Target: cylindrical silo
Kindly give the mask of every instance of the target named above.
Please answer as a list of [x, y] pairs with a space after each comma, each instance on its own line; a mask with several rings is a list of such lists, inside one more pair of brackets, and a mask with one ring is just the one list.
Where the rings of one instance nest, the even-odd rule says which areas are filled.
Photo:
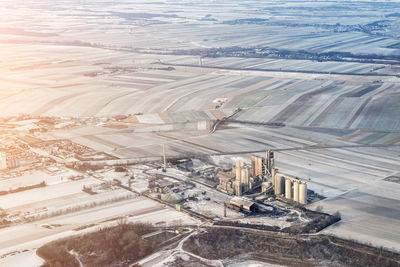
[[240, 181], [236, 181], [234, 184], [235, 190], [235, 195], [240, 196], [242, 195], [242, 187]]
[[257, 157], [253, 156], [251, 158], [251, 176], [254, 177], [256, 176], [256, 158]]
[[278, 195], [282, 194], [282, 182], [284, 181], [282, 176], [280, 175], [276, 175], [275, 178], [275, 194]]
[[241, 168], [240, 181], [241, 183], [245, 183], [245, 169], [243, 168]]
[[272, 179], [271, 178], [273, 185], [275, 185], [275, 177], [277, 170], [278, 169], [272, 169], [271, 177]]
[[241, 171], [241, 178], [240, 180], [242, 184], [248, 184], [248, 172], [247, 168], [242, 168]]
[[236, 181], [241, 181], [241, 168], [237, 166], [236, 167], [236, 171], [235, 169], [236, 173]]
[[302, 204], [307, 204], [307, 187], [306, 183], [301, 183], [299, 186], [299, 202]]
[[299, 202], [299, 184], [296, 180], [293, 184], [293, 200], [297, 202]]
[[292, 183], [290, 179], [286, 179], [285, 182], [285, 198], [290, 199], [292, 199]]

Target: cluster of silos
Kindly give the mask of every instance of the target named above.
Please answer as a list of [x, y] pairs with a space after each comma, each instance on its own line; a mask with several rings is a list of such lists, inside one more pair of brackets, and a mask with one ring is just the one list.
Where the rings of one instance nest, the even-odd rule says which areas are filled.
[[245, 165], [242, 161], [238, 161], [236, 164], [236, 180], [241, 182], [241, 183], [245, 184], [249, 183], [249, 175], [250, 171], [248, 167], [246, 166]]
[[6, 152], [2, 151], [0, 153], [0, 169], [10, 169], [19, 167], [20, 165], [19, 159], [16, 158], [12, 155]]
[[245, 165], [242, 161], [238, 161], [236, 164], [235, 173], [236, 171], [236, 179], [234, 187], [235, 187], [235, 195], [239, 195], [238, 196], [242, 195], [243, 192], [247, 192], [250, 189], [249, 184], [249, 174], [251, 170], [246, 166]]
[[264, 159], [261, 157], [256, 156], [252, 156], [251, 159], [251, 176], [254, 177], [258, 177], [262, 178], [264, 174]]
[[289, 177], [283, 175], [279, 173], [275, 175], [274, 188], [276, 196], [277, 195], [284, 195], [285, 197], [286, 198], [302, 204], [307, 204], [307, 186], [306, 182], [300, 180], [295, 178]]

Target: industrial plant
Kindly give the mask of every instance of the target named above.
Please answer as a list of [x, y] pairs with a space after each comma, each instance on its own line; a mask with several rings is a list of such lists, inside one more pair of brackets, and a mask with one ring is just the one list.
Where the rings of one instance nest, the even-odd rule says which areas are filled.
[[307, 185], [306, 181], [280, 173], [278, 169], [275, 166], [275, 160], [273, 151], [268, 150], [265, 157], [253, 156], [251, 158], [251, 166], [246, 165], [243, 161], [237, 161], [231, 172], [218, 172], [219, 186], [218, 184], [217, 189], [225, 193], [238, 196], [255, 193], [261, 188], [261, 193], [266, 194], [271, 194], [302, 204], [307, 204]]

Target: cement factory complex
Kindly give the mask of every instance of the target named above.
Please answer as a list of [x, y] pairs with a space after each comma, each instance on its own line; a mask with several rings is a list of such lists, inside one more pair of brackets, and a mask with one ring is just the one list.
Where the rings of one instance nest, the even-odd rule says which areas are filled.
[[219, 177], [219, 182], [218, 189], [229, 194], [240, 196], [247, 193], [247, 194], [252, 193], [256, 189], [262, 187], [262, 193], [273, 191], [275, 195], [283, 195], [286, 199], [303, 204], [307, 204], [307, 185], [305, 181], [282, 174], [278, 172], [274, 165], [274, 153], [271, 151], [267, 151], [265, 158], [254, 156], [251, 157], [251, 166], [247, 166], [241, 161], [236, 162], [236, 164], [232, 172], [235, 176], [234, 178], [225, 178], [222, 176], [230, 176], [225, 174]]
[[[116, 156], [115, 149], [106, 152], [88, 144], [78, 143], [73, 138], [59, 138], [64, 134], [92, 127], [105, 127], [119, 131], [126, 128], [120, 126], [131, 124], [129, 116], [123, 116], [97, 118], [47, 117], [23, 115], [18, 117], [10, 117], [2, 120], [1, 141], [2, 179], [0, 186], [2, 209], [1, 231], [14, 231], [14, 235], [4, 239], [0, 244], [4, 252], [10, 246], [18, 251], [28, 250], [4, 255], [4, 259], [14, 260], [34, 251], [26, 248], [41, 241], [35, 241], [38, 235], [51, 239], [57, 237], [56, 233], [71, 231], [86, 233], [100, 225], [111, 225], [122, 217], [131, 221], [142, 220], [167, 229], [205, 223], [214, 227], [230, 227], [284, 234], [315, 234], [343, 221], [340, 209], [329, 213], [325, 212], [322, 205], [329, 196], [315, 186], [314, 177], [303, 172], [301, 178], [286, 168], [285, 155], [280, 149], [272, 150], [261, 146], [259, 151], [240, 153], [195, 153], [191, 155], [176, 156], [168, 143], [157, 144], [159, 155], [126, 159]], [[141, 262], [152, 266], [154, 260], [150, 258]], [[182, 232], [182, 238], [190, 233]], [[165, 252], [165, 258], [172, 256]], [[25, 240], [19, 246], [19, 240]], [[397, 181], [394, 175], [392, 181]]]
[[145, 267], [200, 266], [400, 266], [400, 4], [396, 1], [246, 1], [206, 0], [202, 1], [60, 0], [55, 4], [49, 0], [3, 1], [0, 7], [0, 242], [0, 266], [141, 266]]

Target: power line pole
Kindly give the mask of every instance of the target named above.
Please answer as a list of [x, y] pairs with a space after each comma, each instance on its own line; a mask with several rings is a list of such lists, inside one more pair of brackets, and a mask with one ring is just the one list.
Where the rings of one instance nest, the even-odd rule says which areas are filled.
[[165, 145], [166, 144], [163, 144], [163, 166], [162, 171], [165, 172], [166, 172], [166, 163], [167, 165], [166, 160]]

